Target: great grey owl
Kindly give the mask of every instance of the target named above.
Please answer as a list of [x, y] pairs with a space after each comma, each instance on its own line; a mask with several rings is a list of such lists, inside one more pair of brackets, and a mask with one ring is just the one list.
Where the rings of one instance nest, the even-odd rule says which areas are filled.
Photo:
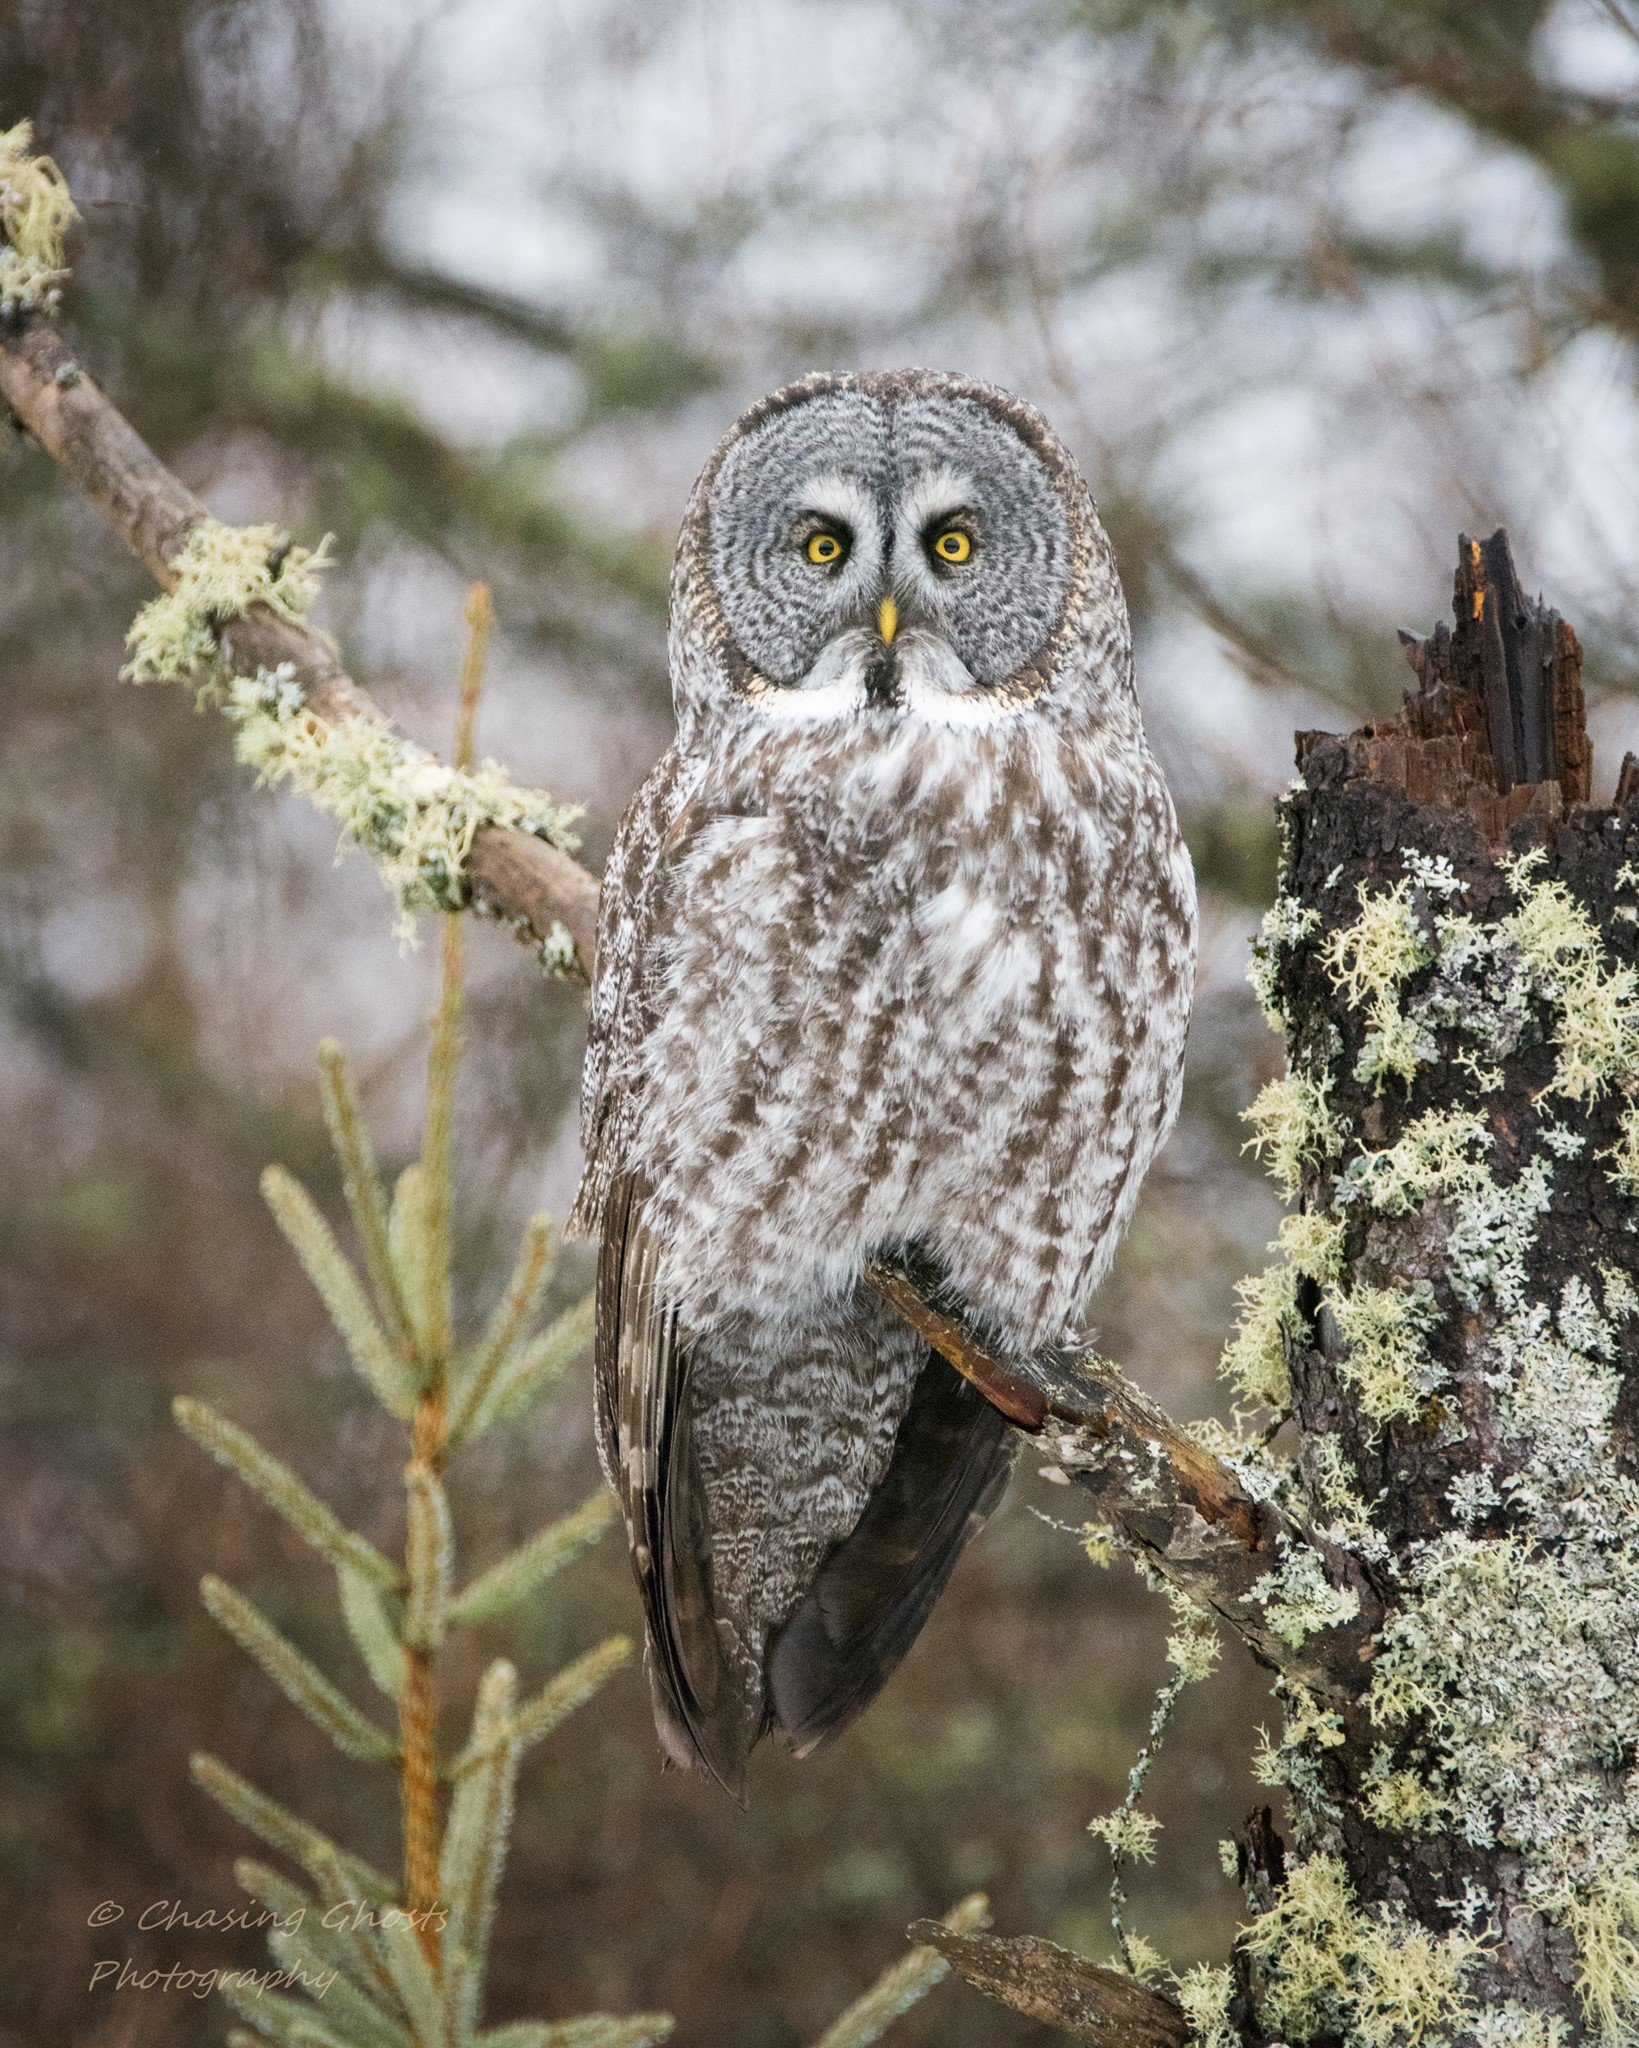
[[624, 814], [603, 884], [583, 1107], [587, 1167], [570, 1227], [599, 1238], [596, 1365], [599, 1452], [621, 1501], [645, 1614], [656, 1719], [667, 1754], [739, 1790], [749, 1748], [772, 1728], [803, 1754], [862, 1711], [915, 1638], [960, 1553], [1004, 1491], [1014, 1440], [996, 1411], [891, 1313], [862, 1277], [873, 1254], [912, 1249], [942, 1272], [997, 1344], [1021, 1349], [1076, 1336], [1178, 1102], [1196, 942], [1193, 873], [1135, 702], [1129, 621], [1108, 542], [1069, 454], [1039, 414], [1013, 396], [957, 376], [921, 371], [809, 377], [762, 400], [736, 424], [699, 477], [680, 536], [671, 591], [670, 660], [679, 735]]

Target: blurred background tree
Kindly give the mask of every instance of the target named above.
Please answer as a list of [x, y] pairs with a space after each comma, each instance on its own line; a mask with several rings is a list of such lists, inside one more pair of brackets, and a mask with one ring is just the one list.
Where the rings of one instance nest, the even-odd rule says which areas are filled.
[[[1206, 897], [1203, 975], [1186, 1113], [1105, 1297], [1101, 1344], [1180, 1413], [1208, 1411], [1234, 1284], [1273, 1229], [1271, 1197], [1240, 1156], [1236, 1114], [1279, 1061], [1240, 974], [1274, 866], [1268, 797], [1288, 775], [1293, 724], [1351, 724], [1402, 687], [1392, 628], [1444, 612], [1453, 529], [1510, 525], [1527, 582], [1548, 586], [1589, 642], [1601, 795], [1635, 733], [1639, 14], [1624, 0], [831, 0], [556, 1], [0, 0], [0, 126], [31, 114], [83, 206], [69, 316], [88, 361], [148, 438], [221, 515], [339, 536], [326, 616], [354, 668], [413, 731], [443, 732], [466, 580], [492, 580], [501, 623], [482, 741], [524, 781], [587, 804], [590, 857], [667, 733], [662, 606], [672, 536], [693, 471], [744, 402], [805, 368], [921, 361], [987, 374], [1044, 404], [1081, 454], [1114, 536], [1135, 615], [1147, 714], [1184, 809]], [[314, 1819], [373, 1852], [356, 1779], [213, 1637], [192, 1590], [215, 1567], [316, 1650], [332, 1650], [321, 1611], [291, 1613], [285, 1538], [174, 1439], [171, 1395], [206, 1397], [272, 1437], [350, 1517], [389, 1497], [392, 1446], [347, 1399], [344, 1361], [261, 1211], [256, 1175], [271, 1155], [333, 1195], [306, 1063], [326, 1031], [353, 1045], [390, 1169], [411, 1156], [429, 961], [396, 953], [375, 880], [299, 803], [258, 796], [181, 692], [141, 696], [113, 680], [145, 580], [51, 468], [18, 442], [0, 453], [0, 1114], [0, 1523], [3, 1551], [0, 2041], [131, 2043], [217, 2039], [210, 2006], [85, 1988], [98, 1957], [252, 1963], [255, 1937], [130, 1925], [150, 1900], [229, 1906], [235, 1837], [186, 1785], [185, 1756], [249, 1722], [269, 1776], [302, 1784]], [[801, 1766], [765, 1759], [746, 1815], [657, 1766], [641, 1684], [611, 1686], [594, 1741], [545, 1759], [523, 1800], [493, 1985], [496, 2011], [665, 2008], [685, 2043], [794, 2048], [901, 1950], [904, 1922], [982, 1884], [998, 1918], [1104, 1954], [1103, 1853], [1083, 1824], [1115, 1802], [1163, 1665], [1150, 1598], [1037, 1518], [1065, 1498], [1027, 1474], [883, 1701], [837, 1748]], [[463, 1285], [492, 1290], [522, 1218], [573, 1189], [580, 1004], [496, 933], [475, 932]], [[1262, 1681], [1235, 1656], [1187, 1706], [1154, 1790], [1166, 1828], [1155, 1867], [1131, 1875], [1132, 1921], [1180, 1963], [1224, 1951], [1239, 1903], [1210, 1850], [1259, 1795], [1244, 1771]], [[593, 1484], [589, 1418], [578, 1431], [518, 1429], [489, 1443], [469, 1556], [494, 1558]], [[612, 1549], [524, 1624], [541, 1664], [634, 1617], [623, 1562]], [[954, 1997], [903, 2022], [905, 2042], [1025, 2043], [1042, 2030]], [[127, 1906], [123, 1929], [86, 1928], [100, 1899]]]

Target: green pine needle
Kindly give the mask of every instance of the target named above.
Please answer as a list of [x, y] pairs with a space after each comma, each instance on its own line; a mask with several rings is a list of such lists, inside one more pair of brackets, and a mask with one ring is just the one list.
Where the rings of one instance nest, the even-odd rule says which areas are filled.
[[397, 1741], [361, 1713], [248, 1599], [212, 1573], [201, 1580], [201, 1596], [208, 1612], [289, 1698], [320, 1727], [343, 1753], [360, 1761], [397, 1762]]
[[428, 1193], [425, 1169], [418, 1160], [406, 1167], [398, 1177], [389, 1209], [388, 1234], [390, 1263], [398, 1295], [406, 1311], [418, 1351], [425, 1356], [432, 1317], [431, 1292], [426, 1256], [428, 1241]]
[[549, 1525], [471, 1583], [451, 1603], [448, 1619], [452, 1625], [464, 1625], [486, 1620], [531, 1594], [539, 1585], [596, 1540], [614, 1517], [618, 1507], [612, 1495], [602, 1488], [570, 1513]]
[[458, 1407], [449, 1433], [452, 1445], [501, 1421], [511, 1419], [554, 1384], [592, 1342], [595, 1324], [595, 1292], [591, 1290], [531, 1340], [516, 1349], [504, 1364], [481, 1401], [466, 1399]]
[[391, 1348], [355, 1272], [306, 1190], [285, 1169], [271, 1165], [262, 1176], [262, 1192], [280, 1227], [323, 1300], [358, 1369], [384, 1406], [399, 1420], [410, 1419], [417, 1391], [414, 1376], [405, 1360]]
[[[815, 2044], [815, 2048], [873, 2048], [894, 2021], [922, 1998], [949, 1973], [949, 1964], [931, 1947], [917, 1946], [889, 1968], [863, 1996], [849, 2007]], [[976, 1892], [943, 1916], [945, 1926], [963, 1932], [989, 1925], [988, 1899]]]
[[336, 1516], [298, 1477], [247, 1433], [204, 1402], [182, 1395], [172, 1402], [173, 1417], [186, 1434], [252, 1488], [339, 1571], [349, 1569], [380, 1588], [396, 1589], [399, 1574], [392, 1562], [367, 1539], [347, 1529]]
[[315, 1936], [327, 1930], [310, 1931], [305, 1923], [301, 1930], [277, 1930], [269, 1936], [269, 1949], [274, 1961], [299, 1982], [324, 1985], [311, 1995], [321, 1998], [324, 2020], [358, 2048], [414, 2048], [409, 2030], [379, 2007], [374, 2000], [333, 1961]]
[[247, 2038], [261, 2048], [271, 2041], [281, 2048], [362, 2048], [331, 2026], [310, 2006], [271, 1990], [247, 1988], [235, 1981], [235, 1973], [227, 1973], [219, 1986], [222, 1995], [240, 2016], [254, 2024]]
[[456, 2034], [464, 2038], [478, 2018], [496, 1899], [510, 1836], [520, 1745], [507, 1734], [516, 1710], [516, 1672], [510, 1663], [500, 1659], [491, 1665], [480, 1685], [470, 1744], [483, 1759], [461, 1779], [451, 1805], [439, 1872], [439, 1896], [448, 1914], [443, 1950], [447, 1997], [451, 1998]]
[[343, 1893], [388, 1903], [396, 1896], [393, 1882], [364, 1860], [343, 1853], [321, 1833], [207, 1753], [195, 1752], [190, 1758], [190, 1772], [196, 1784], [231, 1816], [270, 1846], [306, 1868], [323, 1887], [322, 1873], [339, 1870], [343, 1877]]
[[476, 2035], [477, 2048], [650, 2048], [670, 2037], [676, 2023], [669, 2015], [649, 2014], [624, 2017], [590, 2016], [555, 2022], [516, 2022]]
[[379, 1588], [348, 1565], [337, 1566], [338, 1591], [345, 1624], [373, 1682], [386, 1696], [396, 1701], [401, 1694], [403, 1677], [403, 1642], [394, 1627], [390, 1609]]
[[441, 2048], [450, 2039], [437, 1982], [430, 1963], [408, 1914], [403, 1912], [381, 1914], [374, 1939], [416, 2040], [425, 2048]]
[[453, 1562], [453, 1536], [447, 1496], [438, 1474], [419, 1458], [406, 1467], [407, 1531], [406, 1557], [408, 1586], [405, 1615], [405, 1641], [416, 1648], [435, 1649], [442, 1642], [449, 1608]]
[[322, 1040], [318, 1053], [325, 1118], [343, 1180], [344, 1193], [358, 1239], [376, 1305], [402, 1351], [414, 1349], [414, 1335], [393, 1268], [389, 1242], [389, 1210], [359, 1098], [342, 1050], [334, 1039]]
[[[546, 1736], [595, 1693], [610, 1676], [628, 1662], [634, 1649], [630, 1639], [622, 1635], [605, 1640], [555, 1677], [519, 1711], [505, 1732], [506, 1739], [517, 1742], [521, 1754]], [[449, 1768], [452, 1778], [459, 1779], [485, 1760], [486, 1752], [471, 1741]]]
[[466, 1364], [457, 1408], [456, 1425], [484, 1405], [497, 1377], [505, 1370], [534, 1317], [554, 1273], [550, 1216], [539, 1212], [527, 1222], [509, 1284], [482, 1337]]

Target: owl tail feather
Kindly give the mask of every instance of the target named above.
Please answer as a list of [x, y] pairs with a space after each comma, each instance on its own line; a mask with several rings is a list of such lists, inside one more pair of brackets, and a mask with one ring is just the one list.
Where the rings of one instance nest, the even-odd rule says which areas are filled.
[[940, 1357], [930, 1352], [897, 1435], [891, 1462], [852, 1532], [828, 1556], [799, 1607], [775, 1637], [766, 1664], [771, 1719], [797, 1756], [804, 1756], [842, 1730], [867, 1707], [914, 1642], [964, 1548], [998, 1505], [1012, 1467], [1018, 1439], [1001, 1415]]

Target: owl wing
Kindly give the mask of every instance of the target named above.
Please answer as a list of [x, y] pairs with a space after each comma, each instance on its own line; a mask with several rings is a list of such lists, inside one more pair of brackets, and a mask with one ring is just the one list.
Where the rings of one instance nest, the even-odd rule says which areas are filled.
[[706, 1575], [709, 1536], [702, 1524], [704, 1494], [695, 1457], [688, 1394], [689, 1355], [678, 1339], [676, 1312], [657, 1291], [658, 1244], [644, 1221], [642, 1183], [624, 1173], [614, 1179], [604, 1218], [597, 1282], [596, 1393], [599, 1437], [606, 1469], [621, 1503], [633, 1565], [645, 1611], [651, 1687], [662, 1741], [673, 1761], [703, 1768], [739, 1797], [749, 1739], [746, 1701], [723, 1656]]
[[832, 1737], [868, 1706], [919, 1634], [962, 1551], [997, 1506], [1010, 1474], [1019, 1440], [1003, 1416], [941, 1357], [929, 1351], [896, 1436], [891, 1462], [854, 1529], [828, 1554], [803, 1601], [773, 1642], [767, 1675], [773, 1718], [800, 1757]]
[[582, 1103], [582, 1134], [587, 1163], [569, 1226], [571, 1233], [599, 1236], [595, 1360], [595, 1413], [600, 1461], [620, 1504], [646, 1619], [651, 1683], [662, 1741], [675, 1761], [705, 1768], [738, 1795], [745, 1759], [744, 1702], [725, 1662], [713, 1617], [704, 1561], [709, 1553], [687, 1393], [689, 1359], [678, 1337], [676, 1313], [658, 1292], [659, 1246], [645, 1219], [645, 1187], [623, 1164], [635, 1113], [641, 1045], [654, 1020], [644, 974], [654, 930], [664, 914], [671, 858], [690, 833], [695, 775], [675, 745], [658, 761], [621, 820], [606, 869], [600, 912]]

